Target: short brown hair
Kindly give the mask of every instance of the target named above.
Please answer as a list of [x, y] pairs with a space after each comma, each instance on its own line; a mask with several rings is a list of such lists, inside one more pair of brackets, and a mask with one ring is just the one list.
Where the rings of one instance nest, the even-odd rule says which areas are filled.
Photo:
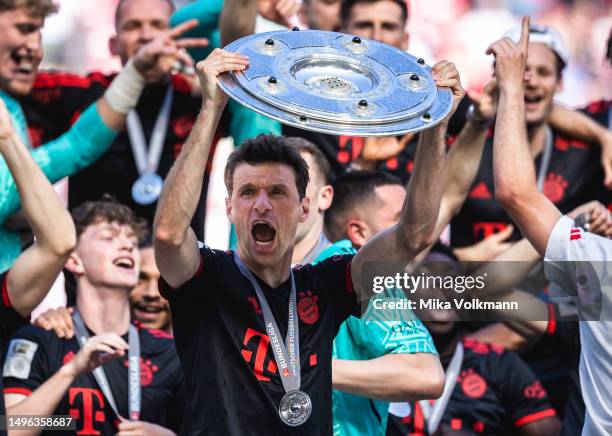
[[59, 7], [50, 0], [0, 0], [0, 12], [11, 11], [22, 8], [27, 10], [30, 15], [44, 18], [58, 11]]
[[308, 165], [296, 149], [289, 145], [286, 137], [269, 134], [259, 134], [257, 137], [248, 139], [238, 148], [231, 153], [226, 164], [224, 175], [224, 179], [228, 193], [231, 197], [233, 188], [233, 174], [236, 167], [243, 162], [252, 165], [271, 163], [285, 164], [291, 167], [295, 173], [296, 186], [300, 201], [306, 196], [306, 189], [309, 179]]
[[81, 236], [88, 226], [100, 222], [117, 223], [121, 225], [127, 225], [132, 228], [138, 239], [139, 243], [145, 240], [148, 236], [148, 228], [146, 220], [138, 217], [132, 209], [125, 205], [117, 202], [115, 198], [109, 195], [105, 195], [98, 201], [89, 201], [84, 203], [73, 209], [71, 213], [77, 232], [77, 238]]
[[[376, 3], [383, 0], [342, 0], [340, 8], [340, 19], [343, 26], [346, 26], [349, 20], [351, 12], [353, 8], [356, 4], [367, 3], [371, 4]], [[406, 0], [389, 0], [396, 4], [400, 7], [401, 11], [401, 21], [405, 26], [407, 22], [409, 17], [408, 5]]]

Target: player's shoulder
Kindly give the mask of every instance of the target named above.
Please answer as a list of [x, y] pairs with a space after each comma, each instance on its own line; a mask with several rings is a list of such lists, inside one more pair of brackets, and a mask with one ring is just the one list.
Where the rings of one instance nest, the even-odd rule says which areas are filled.
[[58, 88], [62, 87], [71, 88], [87, 88], [97, 83], [103, 86], [108, 86], [112, 80], [114, 76], [113, 74], [104, 74], [100, 72], [92, 72], [87, 75], [80, 75], [61, 70], [42, 70], [37, 75], [34, 84], [34, 89], [47, 88]]
[[474, 357], [494, 360], [504, 358], [511, 352], [501, 345], [492, 343], [484, 342], [468, 337], [464, 337], [462, 343], [466, 354], [476, 356]]
[[11, 342], [33, 343], [42, 348], [50, 349], [66, 339], [59, 338], [54, 331], [48, 331], [42, 328], [32, 324], [26, 324], [18, 329], [11, 338]]
[[171, 77], [171, 82], [174, 92], [181, 94], [191, 94], [192, 90], [192, 86], [191, 82], [187, 78], [187, 77], [182, 74], [173, 74]]
[[602, 99], [600, 100], [592, 101], [585, 106], [582, 110], [583, 111], [590, 114], [596, 114], [606, 112], [612, 107], [612, 100], [608, 99]]
[[136, 322], [135, 324], [138, 330], [138, 331], [141, 344], [142, 354], [149, 353], [155, 354], [164, 353], [176, 354], [173, 336], [169, 333], [163, 330], [147, 328]]

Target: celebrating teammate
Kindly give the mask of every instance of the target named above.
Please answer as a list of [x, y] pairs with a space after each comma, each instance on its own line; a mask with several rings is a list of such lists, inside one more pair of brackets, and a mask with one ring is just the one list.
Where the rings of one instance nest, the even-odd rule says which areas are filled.
[[[608, 260], [612, 254], [612, 243], [608, 240], [580, 229], [571, 218], [562, 215], [555, 205], [537, 189], [535, 173], [529, 149], [524, 119], [525, 107], [523, 81], [535, 73], [525, 68], [528, 50], [539, 49], [537, 42], [530, 42], [529, 17], [524, 17], [519, 42], [504, 38], [489, 46], [488, 53], [495, 55], [495, 70], [500, 90], [499, 113], [496, 124], [493, 159], [496, 194], [497, 198], [538, 252], [545, 257], [547, 277], [567, 290], [574, 290], [577, 295], [599, 295], [601, 306], [599, 316], [587, 322], [580, 322], [580, 386], [585, 405], [584, 423], [575, 427], [564, 426], [564, 434], [575, 434], [576, 429], [584, 435], [609, 435], [612, 431], [612, 400], [609, 388], [612, 384], [612, 374], [609, 367], [612, 325], [610, 321], [611, 307]], [[581, 395], [574, 390], [573, 395]]]

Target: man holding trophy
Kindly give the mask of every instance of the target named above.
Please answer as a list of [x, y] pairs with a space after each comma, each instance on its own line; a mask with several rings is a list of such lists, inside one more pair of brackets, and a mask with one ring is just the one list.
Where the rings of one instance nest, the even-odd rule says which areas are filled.
[[[432, 127], [421, 133], [413, 175], [399, 223], [376, 236], [355, 255], [337, 256], [313, 266], [290, 268], [296, 227], [309, 214], [309, 200], [305, 195], [309, 172], [306, 163], [281, 137], [269, 135], [247, 140], [229, 157], [225, 172], [227, 215], [237, 230], [238, 247], [235, 253], [199, 247], [194, 232], [189, 226], [197, 205], [197, 197], [214, 133], [228, 98], [216, 82], [231, 75], [240, 76], [261, 67], [242, 54], [217, 49], [196, 67], [203, 94], [203, 107], [192, 132], [165, 183], [154, 225], [156, 259], [163, 279], [162, 292], [169, 301], [173, 315], [175, 339], [187, 381], [188, 407], [183, 431], [190, 434], [283, 434], [292, 430], [296, 434], [328, 434], [332, 433], [331, 392], [331, 344], [340, 324], [351, 314], [356, 314], [369, 293], [360, 281], [362, 270], [368, 261], [399, 261], [407, 263], [432, 242], [440, 200], [445, 162], [445, 136], [448, 121], [464, 94], [455, 65], [445, 61], [439, 62], [430, 73], [434, 86], [451, 88], [452, 96], [445, 90], [448, 105]], [[420, 114], [426, 126], [432, 116]], [[357, 99], [355, 108], [366, 106]]]

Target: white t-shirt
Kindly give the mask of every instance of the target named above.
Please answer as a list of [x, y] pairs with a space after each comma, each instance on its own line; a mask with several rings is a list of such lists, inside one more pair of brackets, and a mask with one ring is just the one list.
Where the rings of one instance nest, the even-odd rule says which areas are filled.
[[556, 224], [548, 241], [545, 257], [545, 271], [548, 279], [567, 289], [574, 289], [579, 297], [591, 302], [596, 295], [601, 306], [595, 321], [580, 321], [580, 331], [581, 351], [579, 371], [581, 387], [586, 410], [585, 419], [582, 435], [597, 435], [608, 436], [612, 434], [612, 275], [609, 261], [612, 261], [612, 241], [574, 227], [574, 221], [566, 216], [562, 216]]

